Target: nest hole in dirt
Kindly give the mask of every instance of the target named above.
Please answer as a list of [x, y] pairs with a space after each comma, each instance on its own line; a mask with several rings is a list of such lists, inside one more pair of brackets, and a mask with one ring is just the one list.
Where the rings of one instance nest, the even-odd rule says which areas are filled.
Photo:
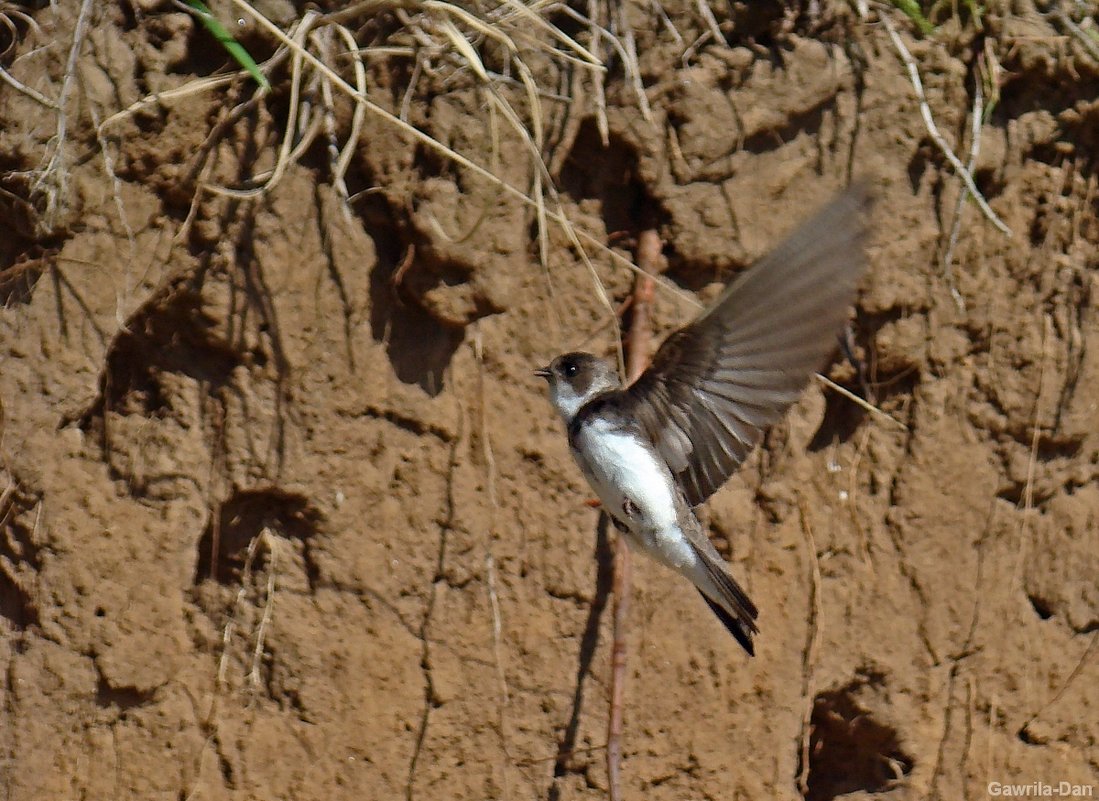
[[901, 749], [897, 731], [878, 721], [856, 701], [856, 692], [865, 683], [860, 680], [839, 689], [819, 693], [815, 698], [812, 714], [806, 801], [826, 801], [855, 792], [878, 793], [892, 789], [911, 772], [915, 761]]
[[[275, 488], [236, 490], [213, 514], [199, 542], [195, 586], [210, 578], [222, 584], [234, 584], [239, 582], [245, 566], [251, 544], [267, 529], [286, 539], [297, 540], [307, 543], [316, 533], [323, 516], [305, 496]], [[315, 583], [317, 576], [317, 567], [306, 557], [305, 568], [311, 585]]]

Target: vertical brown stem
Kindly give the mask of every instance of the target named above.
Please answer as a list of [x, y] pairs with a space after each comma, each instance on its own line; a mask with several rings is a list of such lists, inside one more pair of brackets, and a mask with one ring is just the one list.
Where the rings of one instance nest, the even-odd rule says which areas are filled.
[[608, 720], [607, 764], [609, 801], [622, 801], [619, 782], [627, 653], [626, 641], [631, 573], [630, 550], [625, 540], [620, 533], [615, 542], [613, 592], [614, 596], [611, 689], [610, 708]]
[[[627, 656], [627, 628], [631, 575], [630, 551], [625, 540], [620, 534], [616, 540], [613, 591], [614, 595], [611, 694], [608, 724], [607, 751], [608, 790], [611, 801], [621, 801], [620, 781], [621, 742]], [[642, 374], [648, 363], [651, 334], [651, 310], [655, 287], [654, 275], [661, 271], [663, 263], [661, 238], [655, 229], [646, 229], [639, 234], [637, 248], [637, 262], [643, 273], [637, 275], [634, 285], [629, 326], [626, 339], [627, 379], [631, 384]]]
[[627, 364], [627, 381], [631, 383], [637, 379], [648, 365], [651, 334], [651, 311], [655, 289], [654, 275], [658, 274], [663, 267], [662, 242], [656, 229], [646, 229], [639, 234], [637, 248], [637, 264], [644, 274], [638, 274], [635, 281], [631, 306], [630, 322], [626, 342]]

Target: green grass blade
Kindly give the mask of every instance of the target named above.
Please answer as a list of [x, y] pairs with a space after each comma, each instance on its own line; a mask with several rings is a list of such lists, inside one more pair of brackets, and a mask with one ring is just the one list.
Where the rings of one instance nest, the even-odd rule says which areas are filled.
[[917, 27], [923, 36], [931, 35], [934, 31], [934, 26], [923, 13], [917, 0], [891, 0], [893, 6], [904, 13]]
[[192, 9], [203, 25], [223, 47], [253, 78], [262, 90], [270, 90], [269, 82], [247, 50], [239, 43], [235, 39], [213, 14], [207, 6], [199, 0], [185, 0], [186, 4]]

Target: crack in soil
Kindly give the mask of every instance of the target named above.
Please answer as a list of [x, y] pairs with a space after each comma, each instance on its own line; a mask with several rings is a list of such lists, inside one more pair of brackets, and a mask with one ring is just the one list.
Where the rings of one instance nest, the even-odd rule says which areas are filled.
[[436, 563], [427, 602], [418, 632], [418, 637], [422, 643], [420, 664], [424, 677], [424, 704], [417, 732], [413, 754], [410, 761], [405, 793], [406, 801], [413, 801], [415, 777], [430, 721], [431, 710], [437, 706], [435, 689], [431, 667], [432, 642], [428, 635], [437, 599], [439, 582], [443, 580], [447, 552], [448, 534], [453, 528], [456, 506], [454, 479], [458, 466], [458, 455], [464, 440], [465, 422], [464, 413], [459, 421], [458, 435], [453, 441], [448, 462], [446, 504], [446, 516], [440, 527]]

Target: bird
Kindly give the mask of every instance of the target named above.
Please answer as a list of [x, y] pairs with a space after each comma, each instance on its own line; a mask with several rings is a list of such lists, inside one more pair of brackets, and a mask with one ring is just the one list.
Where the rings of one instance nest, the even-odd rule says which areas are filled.
[[641, 551], [690, 580], [719, 620], [749, 655], [754, 657], [758, 610], [709, 539], [695, 511], [729, 479], [770, 428], [799, 397], [812, 376], [830, 357], [847, 322], [859, 280], [866, 269], [865, 244], [871, 195], [864, 184], [855, 184], [835, 197], [772, 250], [739, 274], [697, 318], [665, 339], [644, 372], [631, 384], [623, 387], [615, 363], [586, 352], [566, 352], [533, 373], [547, 381], [549, 398], [564, 424], [572, 456], [611, 519], [633, 549]]

